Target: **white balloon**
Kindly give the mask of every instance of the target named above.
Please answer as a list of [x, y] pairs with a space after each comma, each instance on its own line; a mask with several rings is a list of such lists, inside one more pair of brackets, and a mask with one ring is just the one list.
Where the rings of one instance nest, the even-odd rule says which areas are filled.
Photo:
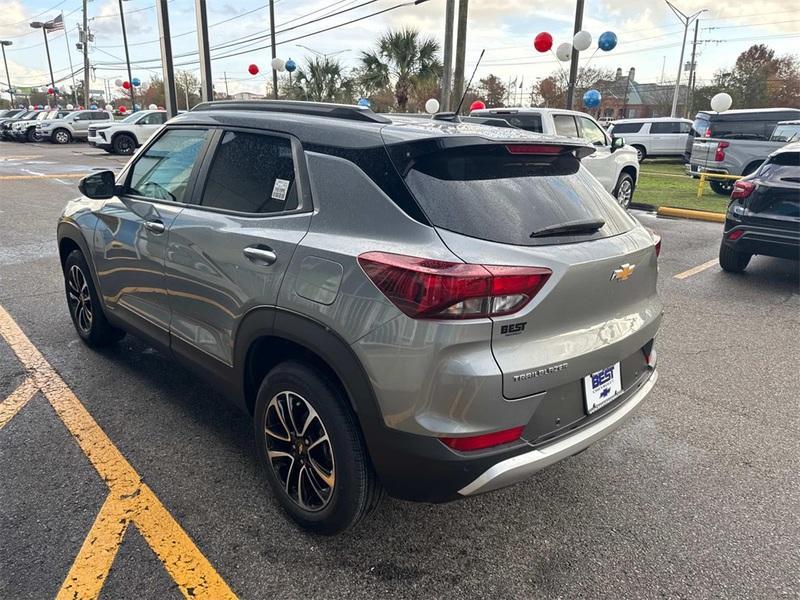
[[124, 82], [120, 79], [116, 79], [115, 82], [115, 84], [117, 87], [121, 87], [123, 83]]
[[559, 61], [565, 62], [571, 60], [572, 46], [570, 43], [564, 42], [557, 47], [556, 54]]
[[732, 102], [732, 97], [728, 94], [723, 92], [717, 94], [713, 96], [710, 103], [711, 109], [717, 112], [722, 112], [726, 111], [731, 108]]
[[30, 111], [34, 110], [34, 106], [33, 105], [29, 105], [28, 108], [29, 112]]
[[440, 107], [440, 104], [438, 100], [434, 98], [430, 98], [432, 99], [427, 100], [425, 104], [425, 108], [426, 112], [430, 114], [434, 114], [438, 112]]
[[105, 106], [105, 110], [108, 111], [113, 111], [114, 108], [112, 104], [106, 104]]
[[273, 59], [272, 58], [271, 65], [272, 69], [278, 71], [284, 71], [285, 69], [285, 62], [282, 58], [277, 57]]
[[582, 30], [575, 34], [573, 40], [573, 47], [579, 51], [584, 51], [588, 49], [591, 45], [592, 41], [592, 36], [588, 31]]
[[149, 110], [157, 110], [157, 108], [158, 108], [156, 104], [150, 104], [148, 107]]
[[67, 104], [66, 106], [66, 110], [73, 110], [73, 108], [74, 108], [72, 104]]

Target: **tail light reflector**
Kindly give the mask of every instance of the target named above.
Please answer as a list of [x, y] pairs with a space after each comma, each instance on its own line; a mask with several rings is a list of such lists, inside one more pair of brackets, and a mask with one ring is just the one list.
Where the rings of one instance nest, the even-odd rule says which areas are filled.
[[742, 229], [738, 229], [731, 231], [727, 236], [730, 241], [734, 241], [739, 239], [744, 234], [744, 230]]
[[537, 267], [515, 267], [458, 263], [379, 252], [369, 252], [358, 256], [359, 264], [370, 279], [383, 294], [404, 313], [410, 317], [420, 319], [470, 319], [511, 314], [523, 308], [544, 285], [552, 273], [549, 269]]
[[447, 437], [439, 438], [442, 443], [451, 448], [458, 451], [472, 451], [484, 449], [504, 444], [515, 441], [519, 439], [525, 427], [521, 426], [510, 429], [476, 436], [464, 437]]
[[715, 161], [720, 162], [725, 161], [725, 149], [729, 146], [729, 142], [724, 142], [722, 141], [717, 143], [715, 154]]
[[744, 181], [740, 180], [735, 182], [733, 190], [732, 189], [731, 199], [744, 199], [750, 196], [750, 194], [754, 191], [756, 186], [753, 182], [749, 181]]

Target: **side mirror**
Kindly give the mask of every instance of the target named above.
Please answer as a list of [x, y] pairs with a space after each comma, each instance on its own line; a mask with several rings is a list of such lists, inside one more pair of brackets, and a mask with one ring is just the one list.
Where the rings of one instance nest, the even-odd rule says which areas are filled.
[[624, 138], [618, 137], [612, 137], [611, 150], [613, 152], [624, 147], [625, 143]]
[[89, 175], [80, 180], [78, 187], [81, 193], [85, 196], [91, 199], [107, 199], [114, 196], [116, 190], [114, 173], [108, 170], [104, 170]]

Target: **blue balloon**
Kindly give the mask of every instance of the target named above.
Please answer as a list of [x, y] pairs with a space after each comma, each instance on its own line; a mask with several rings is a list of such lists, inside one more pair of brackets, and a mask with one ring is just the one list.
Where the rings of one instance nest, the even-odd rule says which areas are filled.
[[618, 42], [617, 36], [614, 32], [606, 31], [599, 36], [598, 41], [598, 47], [602, 50], [607, 52], [613, 50], [616, 46]]
[[370, 106], [370, 102], [368, 99], [364, 98], [360, 98], [358, 101], [358, 104], [359, 106], [368, 107]]
[[285, 66], [285, 68], [287, 72], [291, 73], [295, 71], [297, 67], [297, 64], [290, 58], [286, 61]]
[[602, 98], [601, 94], [598, 90], [594, 89], [589, 89], [583, 96], [583, 102], [585, 107], [590, 108], [595, 108], [599, 106], [601, 102]]
[[141, 85], [141, 81], [137, 78], [132, 78], [131, 83], [133, 86], [137, 87]]
[[91, 104], [89, 108], [92, 110], [97, 110], [97, 108], [98, 108], [96, 104]]
[[135, 103], [134, 105], [133, 103], [134, 111], [138, 111], [142, 109], [138, 103]]

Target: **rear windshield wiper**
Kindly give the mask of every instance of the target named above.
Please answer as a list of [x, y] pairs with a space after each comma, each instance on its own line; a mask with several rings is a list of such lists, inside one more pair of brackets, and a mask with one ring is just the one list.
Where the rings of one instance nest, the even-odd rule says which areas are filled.
[[548, 226], [533, 232], [530, 235], [531, 238], [552, 236], [564, 234], [569, 234], [592, 233], [603, 227], [606, 222], [602, 219], [599, 218], [595, 219], [588, 219], [572, 221]]

